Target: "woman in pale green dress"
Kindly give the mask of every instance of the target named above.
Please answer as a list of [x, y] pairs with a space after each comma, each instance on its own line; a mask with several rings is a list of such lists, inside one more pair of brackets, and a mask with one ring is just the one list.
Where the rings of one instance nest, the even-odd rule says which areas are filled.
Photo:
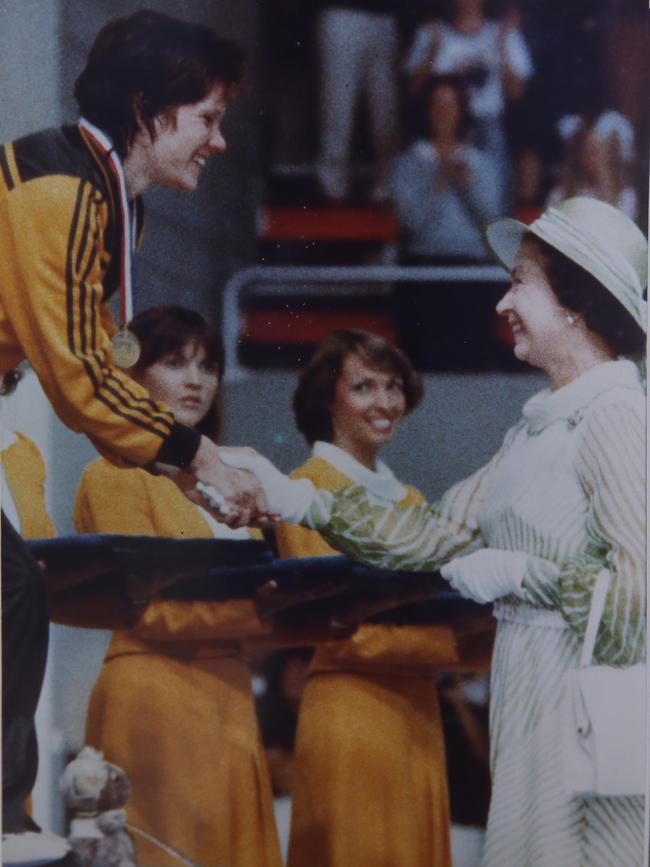
[[500, 450], [487, 465], [448, 491], [436, 505], [396, 512], [371, 506], [359, 487], [335, 494], [314, 490], [307, 481], [289, 481], [262, 458], [248, 456], [232, 459], [258, 474], [273, 512], [316, 529], [335, 547], [354, 558], [380, 567], [418, 571], [438, 569], [464, 596], [493, 604], [498, 624], [492, 667], [490, 734], [492, 793], [484, 856], [486, 867], [640, 867], [643, 863], [644, 806], [642, 796], [574, 798], [565, 790], [561, 752], [563, 672], [577, 665], [596, 575], [605, 567], [612, 577], [595, 652], [597, 661], [626, 667], [645, 659], [645, 392], [635, 363], [622, 357], [641, 354], [644, 348], [647, 241], [638, 228], [615, 208], [593, 199], [574, 198], [546, 211], [530, 228], [511, 220], [496, 221], [486, 229], [489, 244], [512, 273], [512, 285], [496, 308], [512, 325], [515, 356], [547, 373], [551, 386], [526, 402], [521, 420], [507, 434]]

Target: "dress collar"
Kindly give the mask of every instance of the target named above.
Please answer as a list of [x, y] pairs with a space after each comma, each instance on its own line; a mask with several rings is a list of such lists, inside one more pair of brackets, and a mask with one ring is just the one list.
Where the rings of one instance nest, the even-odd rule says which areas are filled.
[[637, 391], [642, 389], [639, 373], [635, 364], [628, 360], [621, 359], [616, 361], [606, 362], [598, 365], [568, 384], [556, 390], [546, 389], [536, 394], [527, 401], [523, 408], [523, 415], [527, 422], [530, 433], [537, 433], [556, 421], [565, 420], [570, 423], [579, 421], [580, 411], [602, 393], [616, 387], [629, 388]]
[[396, 478], [390, 469], [382, 461], [378, 460], [374, 471], [364, 466], [347, 452], [329, 442], [318, 441], [314, 443], [312, 454], [326, 461], [357, 484], [364, 486], [373, 496], [379, 500], [395, 503], [401, 501], [406, 495], [406, 490]]

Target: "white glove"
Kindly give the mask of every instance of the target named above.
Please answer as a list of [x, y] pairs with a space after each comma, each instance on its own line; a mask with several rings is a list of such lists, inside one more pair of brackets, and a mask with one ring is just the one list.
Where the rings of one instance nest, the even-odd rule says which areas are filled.
[[230, 450], [221, 450], [220, 455], [221, 460], [230, 467], [247, 470], [254, 474], [263, 490], [270, 513], [278, 516], [287, 523], [298, 524], [304, 519], [314, 499], [316, 489], [312, 482], [306, 479], [294, 480], [283, 474], [267, 459], [261, 456]]
[[456, 558], [441, 567], [440, 573], [462, 596], [480, 603], [490, 602], [500, 597], [511, 594], [521, 595], [522, 585], [527, 569], [528, 555], [524, 553], [485, 548], [468, 555]]

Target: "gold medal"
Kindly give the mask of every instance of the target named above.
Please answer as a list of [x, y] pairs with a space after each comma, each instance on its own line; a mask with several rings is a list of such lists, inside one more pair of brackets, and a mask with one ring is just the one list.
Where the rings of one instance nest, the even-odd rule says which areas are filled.
[[114, 335], [112, 339], [112, 358], [114, 363], [121, 368], [126, 369], [133, 367], [137, 362], [140, 356], [141, 351], [139, 341], [135, 334], [126, 327], [124, 327]]

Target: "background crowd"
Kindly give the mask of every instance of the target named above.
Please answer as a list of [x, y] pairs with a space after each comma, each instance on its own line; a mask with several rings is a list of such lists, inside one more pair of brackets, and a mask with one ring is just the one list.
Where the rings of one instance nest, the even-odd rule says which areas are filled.
[[[561, 13], [552, 0], [521, 4], [507, 0], [449, 0], [403, 3], [378, 0], [339, 2], [277, 0], [268, 6], [266, 139], [270, 165], [285, 167], [314, 162], [320, 200], [332, 203], [393, 203], [402, 229], [404, 253], [441, 257], [486, 258], [475, 228], [487, 216], [515, 213], [531, 218], [556, 196], [558, 188], [586, 191], [624, 208], [633, 218], [644, 215], [646, 195], [643, 180], [648, 122], [644, 112], [620, 96], [620, 85], [603, 74], [608, 59], [605, 32], [612, 14], [631, 14], [630, 3], [576, 3]], [[422, 196], [433, 190], [423, 211], [412, 206], [415, 190]], [[443, 216], [449, 237], [438, 237], [434, 225]], [[448, 91], [439, 92], [435, 79], [442, 79]]]

